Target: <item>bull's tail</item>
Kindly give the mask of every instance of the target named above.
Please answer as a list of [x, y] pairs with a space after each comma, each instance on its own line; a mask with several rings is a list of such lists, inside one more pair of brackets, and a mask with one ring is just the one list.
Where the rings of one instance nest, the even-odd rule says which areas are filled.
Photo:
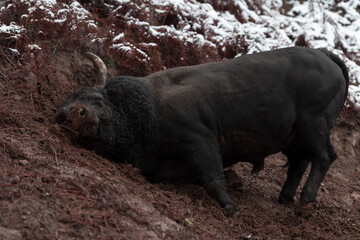
[[323, 48], [319, 49], [319, 50], [326, 54], [330, 59], [338, 65], [341, 69], [345, 79], [345, 91], [344, 100], [343, 102], [344, 104], [347, 98], [349, 85], [349, 76], [347, 68], [344, 62], [335, 54]]

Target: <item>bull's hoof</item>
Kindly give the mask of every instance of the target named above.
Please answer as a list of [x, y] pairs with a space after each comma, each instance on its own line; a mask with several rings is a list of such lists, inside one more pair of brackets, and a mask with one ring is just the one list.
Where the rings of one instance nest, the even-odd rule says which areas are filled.
[[303, 193], [302, 193], [300, 197], [300, 200], [304, 203], [309, 203], [314, 202], [316, 197], [316, 192], [315, 194]]
[[253, 163], [252, 175], [253, 174], [258, 173], [260, 171], [264, 168], [264, 159], [261, 159]]
[[296, 197], [291, 195], [280, 195], [278, 201], [281, 204], [285, 204], [283, 205], [294, 202]]
[[227, 204], [223, 209], [224, 214], [226, 217], [230, 217], [234, 215], [238, 210], [238, 207], [234, 204]]

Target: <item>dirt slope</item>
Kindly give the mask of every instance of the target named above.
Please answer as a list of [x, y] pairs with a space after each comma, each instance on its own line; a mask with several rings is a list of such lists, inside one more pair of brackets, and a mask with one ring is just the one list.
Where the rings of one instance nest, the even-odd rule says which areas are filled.
[[[328, 173], [319, 191], [316, 203], [304, 206], [297, 203], [286, 206], [277, 203], [277, 198], [286, 176], [285, 158], [281, 154], [270, 156], [265, 163], [265, 169], [256, 175], [251, 174], [251, 166], [245, 163], [238, 164], [227, 170], [230, 196], [240, 208], [239, 213], [229, 219], [225, 217], [217, 203], [200, 187], [192, 185], [179, 186], [148, 183], [139, 170], [125, 164], [116, 164], [76, 145], [68, 136], [66, 130], [55, 124], [55, 114], [66, 94], [81, 86], [92, 86], [95, 82], [95, 72], [90, 61], [82, 57], [84, 51], [93, 51], [104, 59], [109, 69], [109, 77], [120, 74], [141, 75], [179, 65], [187, 65], [233, 57], [239, 53], [247, 53], [247, 45], [243, 38], [235, 45], [225, 46], [229, 51], [221, 54], [222, 47], [211, 45], [203, 47], [189, 46], [173, 36], [164, 34], [163, 38], [156, 38], [145, 34], [146, 26], [125, 21], [124, 15], [130, 12], [142, 21], [154, 20], [153, 24], [181, 25], [176, 18], [178, 13], [170, 6], [159, 8], [158, 20], [148, 15], [139, 6], [142, 1], [79, 1], [91, 14], [90, 20], [96, 22], [99, 27], [94, 30], [88, 23], [77, 19], [72, 11], [59, 11], [67, 16], [63, 24], [46, 20], [51, 14], [71, 4], [75, 10], [77, 1], [57, 1], [58, 5], [48, 7], [38, 7], [26, 17], [30, 7], [44, 1], [20, 1], [6, 0], [0, 3], [0, 23], [10, 26], [12, 22], [25, 27], [17, 32], [0, 32], [0, 239], [319, 239], [360, 239], [360, 115], [351, 107], [346, 109], [333, 130], [332, 139], [339, 157]], [[115, 51], [110, 47], [114, 36], [113, 25], [117, 33], [125, 33], [124, 38], [119, 40], [135, 48], [140, 47], [152, 59], [143, 62], [141, 50], [126, 54]], [[118, 15], [112, 15], [107, 3], [112, 3], [118, 11]], [[103, 42], [92, 41], [93, 35], [103, 38]], [[156, 46], [144, 43], [154, 41]], [[77, 30], [72, 29], [75, 23]]]
[[[238, 164], [227, 171], [230, 196], [240, 208], [239, 213], [231, 218], [225, 218], [217, 203], [207, 195], [203, 189], [195, 185], [178, 186], [159, 184], [151, 184], [141, 175], [140, 171], [124, 164], [115, 164], [89, 151], [76, 146], [66, 135], [64, 130], [54, 123], [54, 115], [65, 94], [78, 86], [79, 82], [90, 85], [95, 81], [91, 63], [76, 52], [58, 52], [53, 56], [47, 57], [41, 73], [25, 72], [24, 68], [10, 52], [1, 52], [2, 65], [10, 64], [13, 71], [6, 72], [9, 78], [0, 80], [1, 103], [0, 110], [0, 189], [0, 239], [82, 239], [87, 238], [124, 239], [338, 239], [353, 239], [360, 238], [360, 168], [359, 164], [360, 152], [360, 135], [359, 120], [355, 117], [347, 117], [346, 113], [338, 122], [333, 132], [332, 139], [340, 158], [334, 163], [321, 187], [315, 204], [302, 206], [298, 203], [287, 206], [277, 204], [277, 198], [286, 175], [285, 158], [280, 154], [269, 157], [266, 161], [264, 170], [255, 175], [250, 174], [251, 167], [245, 163]], [[116, 69], [110, 69], [111, 74], [117, 74]]]

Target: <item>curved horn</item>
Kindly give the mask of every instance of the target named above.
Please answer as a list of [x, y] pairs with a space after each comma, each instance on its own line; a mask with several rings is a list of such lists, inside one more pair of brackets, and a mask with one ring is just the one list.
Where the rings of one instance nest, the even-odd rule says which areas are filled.
[[90, 58], [93, 62], [98, 71], [98, 76], [96, 84], [94, 87], [95, 89], [99, 90], [104, 88], [106, 83], [107, 70], [106, 66], [102, 60], [96, 55], [90, 52], [85, 52], [86, 56]]

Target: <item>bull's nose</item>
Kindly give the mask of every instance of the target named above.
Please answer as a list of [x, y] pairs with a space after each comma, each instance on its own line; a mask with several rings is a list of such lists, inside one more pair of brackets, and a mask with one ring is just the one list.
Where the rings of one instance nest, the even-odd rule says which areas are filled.
[[69, 112], [66, 117], [66, 121], [70, 123], [71, 123], [72, 127], [77, 130], [86, 123], [91, 122], [94, 120], [92, 118], [94, 117], [91, 113], [90, 109], [86, 106], [82, 105], [75, 105], [70, 107]]
[[84, 108], [80, 108], [79, 111], [79, 115], [83, 117], [85, 116], [87, 110]]
[[77, 105], [78, 106], [72, 106], [69, 111], [69, 113], [67, 117], [68, 118], [80, 118], [78, 117], [82, 118], [86, 117], [86, 116], [88, 112], [88, 110], [85, 106], [81, 106]]

